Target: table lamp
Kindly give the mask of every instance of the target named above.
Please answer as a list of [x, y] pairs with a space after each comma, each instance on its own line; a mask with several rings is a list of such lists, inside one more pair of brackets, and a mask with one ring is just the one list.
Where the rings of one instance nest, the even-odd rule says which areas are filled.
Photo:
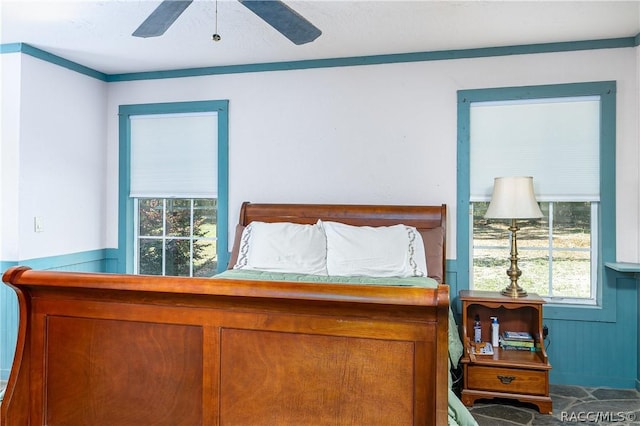
[[516, 234], [519, 229], [515, 220], [522, 219], [532, 219], [541, 218], [543, 215], [537, 203], [533, 189], [533, 177], [520, 176], [516, 177], [495, 177], [491, 201], [484, 218], [491, 219], [508, 219], [512, 221], [509, 229], [511, 236], [510, 268], [506, 271], [511, 284], [501, 291], [503, 295], [515, 298], [527, 296], [527, 292], [518, 285], [518, 279], [523, 272], [517, 266], [518, 258]]

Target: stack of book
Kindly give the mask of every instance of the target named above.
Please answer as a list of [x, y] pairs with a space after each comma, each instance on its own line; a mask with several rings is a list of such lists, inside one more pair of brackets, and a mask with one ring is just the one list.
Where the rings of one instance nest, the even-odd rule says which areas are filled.
[[531, 334], [527, 332], [505, 331], [500, 337], [500, 347], [504, 350], [511, 350], [534, 351], [536, 350], [535, 342]]

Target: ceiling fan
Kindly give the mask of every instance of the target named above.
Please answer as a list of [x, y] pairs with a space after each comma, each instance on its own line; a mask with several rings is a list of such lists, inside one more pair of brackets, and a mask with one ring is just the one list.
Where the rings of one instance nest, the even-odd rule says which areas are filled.
[[[322, 32], [310, 22], [280, 0], [237, 0], [242, 4], [283, 35], [297, 45], [308, 43], [320, 36]], [[163, 0], [160, 4], [135, 31], [132, 35], [136, 37], [156, 37], [162, 35], [175, 21], [194, 0]]]

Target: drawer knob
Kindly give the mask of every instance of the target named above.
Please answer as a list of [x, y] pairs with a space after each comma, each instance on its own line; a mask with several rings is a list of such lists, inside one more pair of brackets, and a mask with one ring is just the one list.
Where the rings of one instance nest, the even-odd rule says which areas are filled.
[[515, 376], [509, 376], [497, 375], [497, 378], [504, 384], [510, 384], [515, 378]]

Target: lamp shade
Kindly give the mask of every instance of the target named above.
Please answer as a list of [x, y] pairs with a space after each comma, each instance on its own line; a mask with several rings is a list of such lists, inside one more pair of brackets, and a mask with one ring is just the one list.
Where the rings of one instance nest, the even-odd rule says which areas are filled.
[[484, 218], [503, 219], [526, 219], [541, 218], [543, 215], [538, 205], [534, 194], [533, 185], [533, 178], [529, 176], [520, 176], [516, 177], [498, 177], [494, 179], [494, 186], [491, 201]]

